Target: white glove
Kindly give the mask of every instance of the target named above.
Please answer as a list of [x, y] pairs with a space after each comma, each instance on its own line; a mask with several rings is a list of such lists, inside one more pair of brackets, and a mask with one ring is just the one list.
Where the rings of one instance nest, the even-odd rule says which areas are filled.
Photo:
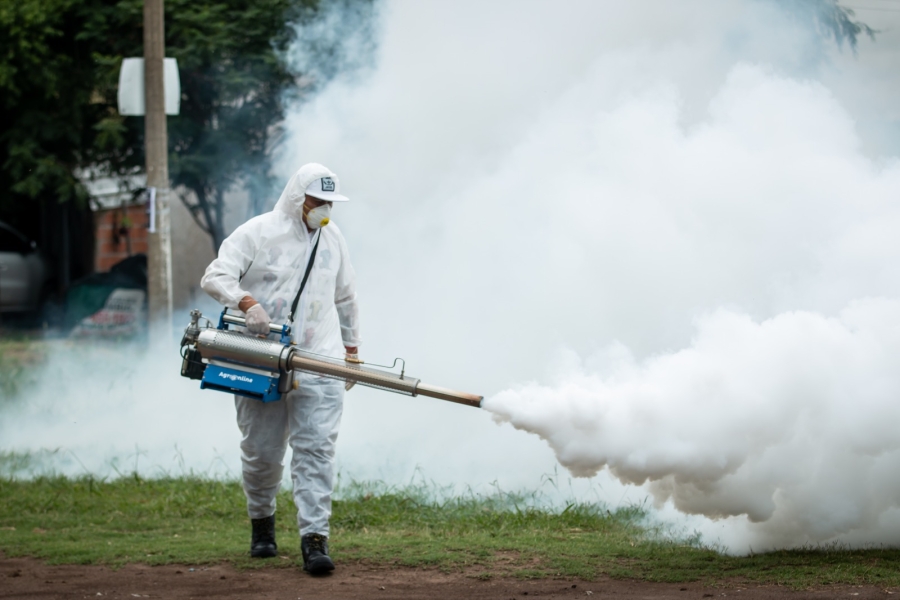
[[[345, 353], [345, 361], [353, 362], [358, 360], [358, 354]], [[345, 391], [348, 391], [355, 386], [356, 382], [354, 381], [345, 381]]]
[[252, 333], [260, 335], [265, 335], [269, 333], [269, 327], [270, 319], [264, 308], [258, 303], [248, 309], [246, 313], [246, 321], [247, 329]]

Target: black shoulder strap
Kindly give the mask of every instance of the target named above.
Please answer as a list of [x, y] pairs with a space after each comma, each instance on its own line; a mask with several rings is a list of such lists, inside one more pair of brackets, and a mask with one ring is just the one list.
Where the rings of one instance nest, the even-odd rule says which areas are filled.
[[293, 301], [288, 318], [288, 324], [292, 325], [293, 323], [295, 313], [302, 293], [304, 289], [312, 269], [316, 256], [317, 250], [321, 236], [321, 228], [319, 230], [315, 244], [311, 252], [311, 255], [299, 289]]

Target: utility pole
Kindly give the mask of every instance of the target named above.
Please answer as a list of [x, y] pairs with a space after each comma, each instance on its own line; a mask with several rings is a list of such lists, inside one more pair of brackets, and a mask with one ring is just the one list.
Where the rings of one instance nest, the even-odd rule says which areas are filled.
[[172, 270], [167, 143], [167, 125], [165, 109], [164, 74], [165, 39], [164, 34], [164, 0], [144, 0], [144, 23], [145, 143], [147, 188], [155, 188], [155, 210], [151, 212], [155, 217], [155, 231], [149, 234], [148, 273], [148, 296], [150, 335], [151, 343], [170, 341], [171, 335], [173, 306], [172, 293]]

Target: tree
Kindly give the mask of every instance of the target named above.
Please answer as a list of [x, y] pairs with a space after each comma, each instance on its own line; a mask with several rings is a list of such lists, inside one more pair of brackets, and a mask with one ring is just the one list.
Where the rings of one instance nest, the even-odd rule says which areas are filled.
[[285, 99], [296, 92], [296, 74], [289, 72], [284, 55], [294, 35], [294, 23], [314, 15], [314, 0], [232, 0], [227, 3], [199, 3], [194, 0], [169, 0], [167, 7], [171, 25], [167, 43], [182, 69], [183, 116], [172, 120], [170, 131], [171, 148], [170, 171], [174, 186], [182, 186], [194, 194], [181, 196], [200, 226], [210, 234], [216, 251], [226, 235], [223, 221], [224, 193], [235, 184], [241, 183], [258, 194], [269, 188], [269, 150], [282, 118]]
[[855, 53], [858, 41], [860, 35], [867, 35], [870, 39], [874, 39], [876, 31], [868, 25], [856, 19], [855, 12], [851, 9], [840, 5], [839, 0], [789, 0], [783, 5], [792, 9], [806, 20], [812, 20], [819, 34], [828, 39], [833, 40], [840, 48], [846, 42]]
[[[7, 118], [0, 128], [0, 186], [10, 193], [0, 197], [0, 205], [8, 211], [44, 196], [84, 203], [88, 195], [75, 174], [89, 169], [100, 174], [123, 175], [143, 170], [143, 118], [119, 116], [116, 99], [119, 67], [123, 58], [142, 55], [142, 0], [3, 0], [0, 4], [0, 89]], [[316, 16], [318, 0], [166, 0], [166, 53], [179, 61], [182, 90], [181, 115], [169, 118], [170, 172], [172, 183], [200, 226], [210, 234], [216, 250], [224, 238], [223, 195], [237, 182], [256, 190], [268, 187], [268, 152], [283, 116], [283, 102], [295, 92], [298, 75], [289, 69], [285, 53], [294, 36], [295, 25]]]
[[[268, 151], [283, 115], [283, 102], [295, 89], [296, 74], [289, 71], [284, 54], [293, 38], [296, 24], [315, 15], [316, 0], [166, 0], [166, 55], [178, 59], [182, 88], [181, 115], [169, 118], [170, 174], [173, 185], [200, 227], [209, 234], [216, 251], [226, 235], [223, 219], [225, 191], [239, 183], [256, 190], [268, 187]], [[104, 11], [93, 11], [84, 34], [106, 53], [96, 55], [97, 65], [119, 66], [123, 57], [141, 55], [141, 0], [125, 0]], [[110, 145], [119, 150], [105, 162], [110, 172], [123, 173], [143, 166], [142, 119], [122, 118], [112, 110], [97, 126], [109, 136]], [[115, 106], [116, 82], [109, 70], [97, 90], [108, 106]]]
[[92, 219], [87, 202], [88, 194], [75, 175], [81, 166], [91, 163], [104, 143], [104, 131], [96, 126], [105, 116], [107, 109], [93, 100], [98, 70], [89, 47], [78, 39], [82, 24], [71, 18], [78, 3], [71, 0], [2, 0], [0, 4], [0, 99], [4, 117], [0, 126], [0, 218], [11, 223], [33, 239], [42, 240], [42, 250], [56, 261], [57, 286], [60, 291], [66, 288], [70, 279], [89, 273], [92, 268]]
[[62, 17], [72, 12], [75, 3], [69, 0], [27, 0], [20, 2], [1, 2], [0, 6], [0, 91], [5, 118], [0, 135], [0, 188], [6, 192], [0, 201], [8, 203], [35, 198], [45, 192], [51, 192], [61, 201], [85, 201], [88, 195], [75, 176], [76, 168], [92, 160], [93, 150], [102, 143], [103, 132], [93, 126], [102, 120], [106, 110], [92, 101], [96, 70], [89, 48], [78, 41], [79, 25]]

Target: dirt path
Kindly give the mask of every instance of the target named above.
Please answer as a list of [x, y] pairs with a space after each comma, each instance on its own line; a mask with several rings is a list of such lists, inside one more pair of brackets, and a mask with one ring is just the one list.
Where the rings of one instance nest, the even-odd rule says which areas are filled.
[[0, 558], [0, 599], [101, 599], [165, 598], [170, 599], [210, 598], [243, 599], [362, 599], [461, 598], [505, 600], [599, 598], [608, 597], [687, 600], [692, 599], [735, 597], [743, 599], [786, 598], [797, 600], [804, 598], [854, 600], [900, 598], [900, 591], [866, 587], [835, 586], [811, 591], [793, 592], [780, 587], [763, 586], [711, 588], [696, 584], [659, 584], [613, 580], [587, 582], [580, 580], [554, 579], [531, 581], [512, 579], [480, 580], [460, 574], [449, 574], [428, 570], [342, 565], [331, 577], [311, 578], [298, 569], [278, 568], [239, 572], [227, 565], [206, 567], [130, 565], [118, 570], [100, 566], [48, 565], [36, 559]]

